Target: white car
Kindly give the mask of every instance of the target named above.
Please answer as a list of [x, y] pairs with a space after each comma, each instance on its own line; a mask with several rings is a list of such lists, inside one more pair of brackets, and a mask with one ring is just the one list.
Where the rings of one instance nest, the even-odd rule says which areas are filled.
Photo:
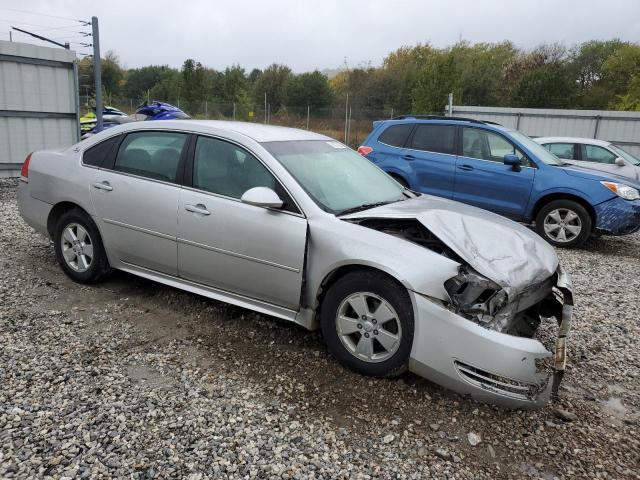
[[640, 159], [623, 149], [622, 147], [608, 141], [588, 138], [570, 137], [540, 137], [533, 140], [542, 145], [553, 154], [569, 163], [583, 167], [610, 173], [640, 182]]

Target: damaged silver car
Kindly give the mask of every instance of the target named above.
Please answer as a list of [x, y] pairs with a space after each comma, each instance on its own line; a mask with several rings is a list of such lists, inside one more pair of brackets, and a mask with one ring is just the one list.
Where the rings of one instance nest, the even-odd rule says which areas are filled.
[[[456, 202], [409, 191], [370, 162], [336, 140], [306, 131], [246, 123], [189, 120], [135, 123], [115, 127], [64, 150], [30, 153], [23, 166], [18, 198], [22, 218], [53, 241], [56, 257], [65, 273], [77, 282], [96, 283], [111, 269], [123, 270], [164, 284], [289, 320], [311, 329], [321, 328], [330, 353], [344, 365], [369, 376], [393, 376], [408, 370], [464, 395], [518, 409], [543, 406], [557, 388], [565, 367], [566, 343], [572, 316], [572, 286], [552, 247], [530, 230], [503, 217]], [[534, 337], [541, 322], [557, 324], [557, 341], [551, 353]]]

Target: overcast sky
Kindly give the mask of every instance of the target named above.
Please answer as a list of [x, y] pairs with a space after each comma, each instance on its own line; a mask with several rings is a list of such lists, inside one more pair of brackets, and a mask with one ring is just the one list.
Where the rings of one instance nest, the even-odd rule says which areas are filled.
[[[249, 70], [255, 67], [262, 68], [274, 62], [288, 64], [295, 72], [341, 67], [345, 60], [351, 68], [368, 62], [378, 66], [387, 54], [401, 46], [429, 42], [438, 47], [450, 45], [461, 39], [473, 42], [494, 42], [507, 39], [524, 48], [530, 48], [543, 43], [560, 42], [570, 46], [586, 40], [618, 38], [636, 42], [640, 40], [640, 0], [381, 0], [253, 0], [156, 0], [150, 1], [124, 0], [82, 1], [60, 0], [0, 0], [0, 39], [7, 40], [11, 24], [62, 41], [80, 41], [78, 31], [90, 31], [89, 27], [75, 28], [74, 22], [67, 19], [33, 15], [22, 12], [27, 11], [74, 19], [89, 19], [93, 14], [99, 18], [102, 53], [113, 49], [126, 67], [154, 64], [168, 64], [178, 68], [186, 58], [193, 58], [209, 67], [220, 69], [232, 64], [239, 64]], [[18, 33], [15, 41], [39, 42]], [[90, 51], [73, 45], [80, 53]]]

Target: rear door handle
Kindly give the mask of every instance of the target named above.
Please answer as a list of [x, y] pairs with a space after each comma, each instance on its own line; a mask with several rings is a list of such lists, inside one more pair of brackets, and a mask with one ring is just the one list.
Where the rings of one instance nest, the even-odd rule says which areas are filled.
[[416, 159], [415, 158], [413, 155], [406, 155], [402, 156], [403, 159], [408, 161], [412, 161]]
[[202, 204], [198, 204], [196, 205], [185, 205], [185, 210], [189, 211], [190, 212], [200, 214], [206, 216], [210, 215], [212, 213], [211, 212], [207, 210], [206, 206]]
[[106, 181], [102, 181], [104, 182], [97, 182], [93, 184], [93, 187], [99, 189], [107, 191], [112, 191], [113, 189], [113, 187]]
[[465, 171], [471, 171], [475, 168], [469, 165], [461, 165], [457, 167], [459, 168], [458, 169]]

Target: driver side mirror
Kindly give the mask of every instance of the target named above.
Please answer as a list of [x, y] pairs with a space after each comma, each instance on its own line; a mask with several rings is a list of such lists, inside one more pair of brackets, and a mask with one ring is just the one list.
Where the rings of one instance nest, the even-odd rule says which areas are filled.
[[246, 191], [241, 198], [241, 202], [251, 205], [268, 208], [280, 208], [283, 206], [283, 202], [275, 191], [267, 187], [255, 187]]
[[614, 162], [616, 166], [622, 167], [626, 165], [626, 164], [623, 158], [619, 157], [617, 157]]
[[521, 170], [521, 166], [522, 162], [520, 158], [517, 155], [513, 154], [507, 154], [503, 156], [503, 161], [505, 165], [510, 165], [512, 168], [512, 170], [517, 172]]

